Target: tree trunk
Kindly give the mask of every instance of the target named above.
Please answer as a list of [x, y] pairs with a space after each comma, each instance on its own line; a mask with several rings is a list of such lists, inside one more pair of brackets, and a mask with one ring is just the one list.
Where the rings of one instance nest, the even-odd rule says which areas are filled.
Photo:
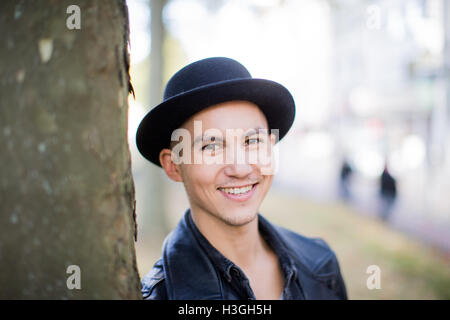
[[[128, 15], [125, 0], [110, 1], [68, 0], [36, 0], [32, 1], [0, 1], [0, 29], [2, 33], [0, 49], [0, 164], [0, 299], [134, 299], [140, 297], [140, 284], [136, 264], [134, 244], [134, 188], [127, 137], [127, 99], [129, 88], [128, 63]], [[81, 10], [80, 29], [70, 30], [65, 22], [71, 17], [66, 8], [75, 3]], [[73, 265], [78, 266], [80, 273], [73, 271]], [[78, 275], [79, 287], [73, 277]]]

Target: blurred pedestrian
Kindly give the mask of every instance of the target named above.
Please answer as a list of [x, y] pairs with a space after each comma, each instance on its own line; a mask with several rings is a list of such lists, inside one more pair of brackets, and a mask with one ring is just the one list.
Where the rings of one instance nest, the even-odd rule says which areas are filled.
[[351, 195], [350, 192], [350, 179], [353, 172], [353, 170], [346, 158], [344, 159], [340, 170], [339, 189], [340, 194], [341, 198], [345, 201], [349, 200]]
[[392, 213], [394, 204], [397, 196], [397, 190], [396, 181], [394, 177], [390, 173], [388, 168], [386, 163], [380, 178], [380, 189], [379, 189], [381, 201], [381, 205], [380, 216], [383, 221], [387, 220]]

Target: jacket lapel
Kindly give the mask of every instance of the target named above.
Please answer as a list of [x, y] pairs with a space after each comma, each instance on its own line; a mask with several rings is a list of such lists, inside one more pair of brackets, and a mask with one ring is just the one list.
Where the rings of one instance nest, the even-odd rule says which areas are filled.
[[205, 252], [201, 248], [186, 222], [188, 210], [177, 226], [166, 239], [163, 246], [163, 257], [164, 271], [166, 274], [166, 284], [169, 299], [180, 300], [218, 300], [223, 299], [223, 293], [220, 278]]

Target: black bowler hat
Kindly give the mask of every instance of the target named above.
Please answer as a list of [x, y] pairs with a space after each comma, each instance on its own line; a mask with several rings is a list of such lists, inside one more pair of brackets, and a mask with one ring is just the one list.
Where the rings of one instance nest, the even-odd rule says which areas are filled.
[[293, 124], [295, 113], [295, 106], [293, 98], [289, 91], [284, 86], [269, 80], [252, 78], [247, 69], [241, 64], [235, 60], [223, 57], [215, 57], [201, 60], [190, 64], [181, 69], [170, 79], [165, 88], [163, 101], [147, 113], [139, 125], [136, 136], [136, 141], [138, 149], [143, 156], [154, 164], [161, 166], [159, 159], [159, 154], [161, 150], [170, 146], [172, 132], [178, 128], [191, 116], [208, 107], [220, 103], [235, 100], [243, 100], [255, 103], [265, 115], [268, 121], [269, 129], [279, 129], [279, 141], [283, 138]]

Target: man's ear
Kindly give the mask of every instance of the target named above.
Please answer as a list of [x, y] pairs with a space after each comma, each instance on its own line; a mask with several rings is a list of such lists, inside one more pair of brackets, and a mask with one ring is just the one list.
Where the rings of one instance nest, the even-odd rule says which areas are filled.
[[168, 177], [172, 180], [176, 182], [183, 182], [182, 177], [181, 175], [179, 166], [175, 164], [172, 160], [171, 154], [171, 150], [169, 149], [162, 149], [159, 155], [159, 160], [161, 165]]

